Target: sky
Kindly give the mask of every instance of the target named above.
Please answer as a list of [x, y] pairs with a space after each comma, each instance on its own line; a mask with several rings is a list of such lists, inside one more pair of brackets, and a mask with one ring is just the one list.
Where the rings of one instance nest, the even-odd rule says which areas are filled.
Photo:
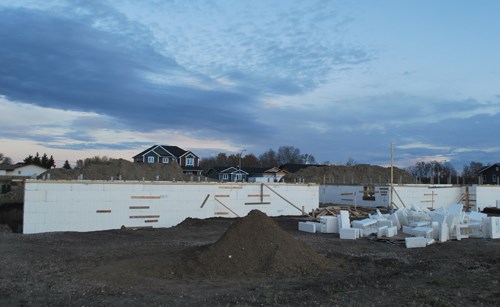
[[374, 165], [390, 165], [392, 143], [395, 166], [407, 167], [421, 161], [449, 162], [460, 172], [464, 164], [474, 160], [484, 164], [500, 162], [500, 17], [500, 0], [460, 0], [352, 0], [346, 1], [244, 0], [136, 1], [121, 0], [77, 1], [42, 1], [0, 0], [0, 152], [18, 162], [37, 152], [54, 156], [57, 166], [96, 155], [127, 159], [154, 144], [175, 145], [193, 152], [203, 158], [222, 152], [229, 154], [250, 153], [258, 155], [281, 146], [293, 146], [315, 157], [318, 163], [345, 164], [349, 159]]

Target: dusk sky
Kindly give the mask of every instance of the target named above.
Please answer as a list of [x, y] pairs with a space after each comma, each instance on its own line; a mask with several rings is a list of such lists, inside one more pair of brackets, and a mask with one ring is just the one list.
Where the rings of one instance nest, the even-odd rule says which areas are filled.
[[17, 162], [36, 152], [53, 155], [59, 168], [67, 158], [70, 162], [97, 155], [128, 159], [153, 144], [175, 145], [192, 151], [202, 158], [222, 152], [229, 154], [245, 151], [257, 155], [280, 146], [293, 146], [316, 157], [317, 162], [345, 164], [350, 157], [359, 163], [386, 165], [390, 164], [390, 144], [394, 143], [395, 165], [405, 168], [419, 161], [448, 161], [459, 171], [472, 160], [486, 164], [500, 161], [500, 0], [458, 0], [300, 1], [284, 0], [244, 1], [195, 1], [38, 1], [0, 0], [0, 151]]

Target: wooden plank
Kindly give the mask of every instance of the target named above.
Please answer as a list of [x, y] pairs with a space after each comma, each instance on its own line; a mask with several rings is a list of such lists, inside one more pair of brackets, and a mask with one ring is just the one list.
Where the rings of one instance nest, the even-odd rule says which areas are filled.
[[342, 193], [339, 195], [352, 195], [355, 193]]
[[210, 196], [210, 194], [207, 194], [206, 198], [205, 198], [200, 207], [201, 208], [203, 208]]
[[113, 211], [109, 210], [96, 210], [96, 213], [110, 213]]
[[249, 194], [248, 197], [270, 197], [270, 194], [262, 194], [264, 195], [256, 194]]
[[160, 196], [131, 196], [131, 199], [159, 199], [162, 197]]
[[132, 218], [130, 219], [135, 218], [158, 218], [161, 216], [159, 215], [137, 215], [135, 216], [129, 216], [129, 218]]
[[230, 195], [214, 195], [214, 197], [218, 198], [225, 197], [230, 197]]
[[247, 205], [269, 205], [272, 203], [270, 202], [247, 202], [243, 204]]
[[215, 215], [227, 215], [230, 213], [228, 212], [214, 212]]
[[129, 209], [148, 209], [151, 207], [149, 206], [129, 206]]
[[154, 219], [152, 220], [146, 220], [143, 222], [148, 223], [154, 223], [158, 222], [158, 219]]
[[220, 189], [242, 189], [242, 186], [219, 186]]
[[343, 201], [354, 201], [354, 199], [340, 199]]

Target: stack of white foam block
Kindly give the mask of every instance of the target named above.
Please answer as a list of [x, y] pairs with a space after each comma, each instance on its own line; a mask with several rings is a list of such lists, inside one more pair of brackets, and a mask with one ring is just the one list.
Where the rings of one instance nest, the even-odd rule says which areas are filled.
[[317, 232], [328, 233], [339, 233], [341, 239], [348, 239], [353, 240], [374, 234], [378, 237], [392, 237], [398, 234], [399, 229], [405, 234], [411, 236], [404, 239], [408, 248], [424, 247], [435, 242], [445, 242], [451, 239], [459, 240], [471, 237], [496, 239], [500, 238], [500, 217], [489, 217], [485, 214], [476, 212], [463, 212], [463, 204], [452, 204], [447, 209], [441, 208], [431, 211], [422, 206], [412, 205], [406, 208], [399, 209], [393, 214], [381, 214], [379, 210], [368, 218], [362, 220], [350, 221], [348, 211], [342, 209], [339, 216], [326, 216], [320, 217], [320, 222], [299, 222], [299, 230], [313, 233]]

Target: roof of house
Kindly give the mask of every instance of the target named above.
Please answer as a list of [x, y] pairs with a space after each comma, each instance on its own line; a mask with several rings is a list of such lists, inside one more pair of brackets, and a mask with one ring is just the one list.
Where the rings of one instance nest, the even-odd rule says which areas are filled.
[[[241, 171], [251, 175], [269, 173], [276, 173], [285, 170], [280, 170], [279, 168], [273, 167], [269, 168], [251, 167], [243, 167], [242, 166]], [[230, 173], [237, 172], [239, 168], [235, 167], [221, 166], [214, 166], [216, 167], [212, 167], [209, 171], [213, 170], [214, 171], [218, 173]]]
[[496, 166], [500, 167], [500, 163], [496, 163], [494, 164], [485, 166], [481, 168], [474, 173], [477, 175], [483, 173], [487, 170], [495, 166]]
[[43, 167], [38, 165], [32, 164], [21, 163], [17, 163], [15, 164], [0, 164], [0, 170], [2, 170], [11, 171], [22, 167], [32, 165], [42, 168], [47, 169]]
[[136, 155], [132, 158], [143, 156], [150, 152], [153, 152], [159, 156], [173, 156], [177, 158], [181, 157], [189, 153], [193, 154], [195, 157], [196, 155], [190, 151], [187, 151], [177, 146], [163, 145], [154, 145]]

